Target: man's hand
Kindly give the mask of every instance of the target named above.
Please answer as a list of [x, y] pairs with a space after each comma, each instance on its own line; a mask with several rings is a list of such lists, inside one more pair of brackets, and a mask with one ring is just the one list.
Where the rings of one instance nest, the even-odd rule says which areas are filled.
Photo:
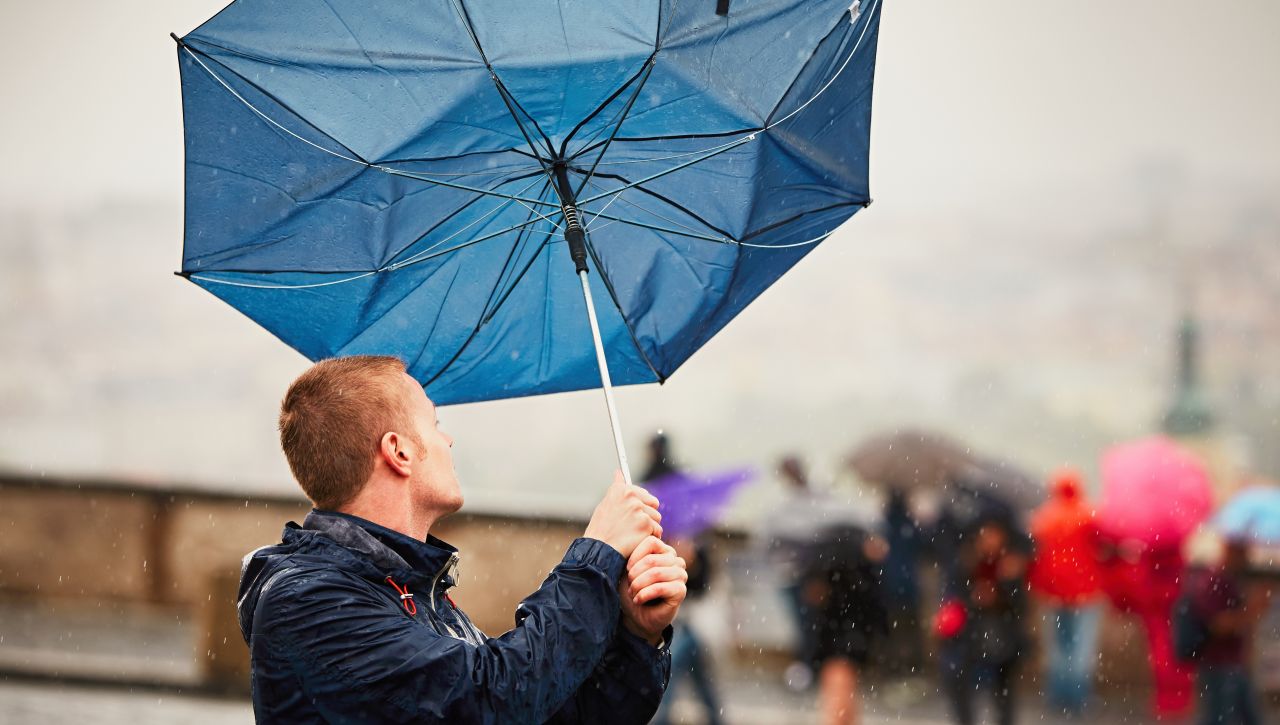
[[626, 484], [621, 472], [616, 472], [614, 480], [602, 500], [595, 509], [585, 532], [585, 537], [603, 541], [615, 549], [625, 558], [629, 558], [640, 543], [648, 536], [661, 536], [660, 515], [657, 510], [659, 501], [644, 489]]
[[629, 631], [656, 646], [661, 645], [663, 631], [672, 623], [686, 595], [686, 582], [688, 578], [685, 560], [677, 555], [675, 549], [652, 536], [643, 540], [630, 556], [626, 580], [619, 587], [623, 622]]

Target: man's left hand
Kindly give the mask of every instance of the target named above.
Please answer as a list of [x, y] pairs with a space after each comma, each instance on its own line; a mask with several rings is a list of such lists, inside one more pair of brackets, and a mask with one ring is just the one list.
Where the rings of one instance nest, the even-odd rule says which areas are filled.
[[629, 631], [656, 646], [661, 645], [663, 632], [673, 621], [686, 595], [686, 582], [688, 578], [685, 560], [677, 555], [675, 549], [652, 536], [645, 539], [634, 551], [628, 563], [628, 574], [619, 588], [623, 622]]

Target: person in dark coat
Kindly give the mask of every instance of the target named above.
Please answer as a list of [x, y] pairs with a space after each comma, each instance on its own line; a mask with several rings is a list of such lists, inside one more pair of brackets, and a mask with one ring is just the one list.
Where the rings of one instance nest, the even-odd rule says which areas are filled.
[[1190, 577], [1187, 583], [1192, 611], [1197, 620], [1203, 623], [1205, 635], [1197, 661], [1200, 708], [1198, 722], [1204, 725], [1259, 725], [1263, 720], [1250, 668], [1252, 644], [1256, 636], [1259, 622], [1269, 603], [1264, 589], [1249, 582], [1249, 543], [1242, 539], [1226, 541], [1222, 561], [1218, 566]]
[[945, 588], [945, 600], [935, 623], [935, 631], [942, 639], [939, 649], [943, 679], [952, 707], [953, 716], [959, 725], [971, 725], [975, 722], [974, 693], [983, 690], [991, 692], [1000, 725], [1011, 725], [1015, 718], [1015, 669], [1029, 647], [1025, 624], [1027, 609], [1026, 579], [1027, 557], [1020, 551], [1007, 523], [1002, 516], [986, 515], [975, 520], [970, 535], [963, 537], [953, 577]]
[[485, 636], [449, 597], [459, 556], [456, 549], [428, 534], [432, 524], [461, 507], [462, 497], [451, 459], [452, 440], [439, 429], [434, 406], [396, 358], [359, 356], [319, 362], [295, 381], [283, 400], [280, 418], [281, 442], [296, 479], [316, 507], [301, 524], [287, 524], [280, 544], [257, 550], [244, 559], [238, 604], [240, 624], [251, 654], [253, 698], [256, 720], [265, 723], [542, 723], [644, 723], [657, 711], [669, 674], [670, 625], [684, 596], [685, 565], [661, 539], [655, 498], [617, 478], [593, 514], [583, 537], [575, 540], [539, 589], [518, 605], [514, 628], [496, 639]]
[[882, 566], [882, 591], [890, 622], [888, 640], [882, 650], [882, 663], [890, 673], [898, 675], [914, 674], [921, 671], [924, 661], [924, 644], [920, 621], [920, 599], [919, 568], [923, 544], [921, 531], [911, 512], [906, 492], [895, 488], [890, 492], [885, 508], [883, 530], [887, 551]]
[[818, 674], [823, 722], [827, 725], [850, 725], [860, 721], [859, 673], [869, 661], [874, 643], [888, 631], [888, 616], [883, 603], [877, 571], [882, 564], [884, 543], [856, 525], [841, 524], [833, 526], [818, 534], [811, 558], [803, 570], [801, 580], [805, 598], [815, 616], [812, 626], [814, 636], [813, 667]]

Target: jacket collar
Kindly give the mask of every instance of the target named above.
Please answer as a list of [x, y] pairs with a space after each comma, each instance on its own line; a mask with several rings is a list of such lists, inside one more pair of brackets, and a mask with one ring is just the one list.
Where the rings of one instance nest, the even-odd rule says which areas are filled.
[[[398, 571], [407, 570], [419, 575], [434, 578], [442, 575], [457, 558], [457, 548], [429, 535], [424, 542], [357, 516], [325, 510], [312, 510], [303, 521], [302, 529], [317, 532], [345, 548], [361, 554], [380, 569]], [[454, 583], [448, 580], [445, 586], [450, 586]]]

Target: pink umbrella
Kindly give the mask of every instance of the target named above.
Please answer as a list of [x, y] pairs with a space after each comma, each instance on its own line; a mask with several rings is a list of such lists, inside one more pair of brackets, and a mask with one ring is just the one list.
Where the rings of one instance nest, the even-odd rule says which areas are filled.
[[1101, 529], [1117, 539], [1133, 539], [1152, 546], [1176, 546], [1212, 512], [1213, 499], [1210, 478], [1202, 463], [1168, 438], [1153, 437], [1113, 447], [1104, 454], [1102, 462], [1103, 495], [1097, 521]]
[[1103, 563], [1103, 585], [1115, 604], [1138, 615], [1147, 633], [1152, 674], [1154, 711], [1159, 716], [1180, 714], [1192, 706], [1194, 668], [1174, 656], [1171, 610], [1178, 593], [1184, 565], [1179, 544], [1209, 515], [1213, 505], [1210, 478], [1200, 461], [1165, 437], [1155, 437], [1113, 447], [1102, 458], [1103, 497], [1096, 521], [1102, 534], [1119, 553]]

